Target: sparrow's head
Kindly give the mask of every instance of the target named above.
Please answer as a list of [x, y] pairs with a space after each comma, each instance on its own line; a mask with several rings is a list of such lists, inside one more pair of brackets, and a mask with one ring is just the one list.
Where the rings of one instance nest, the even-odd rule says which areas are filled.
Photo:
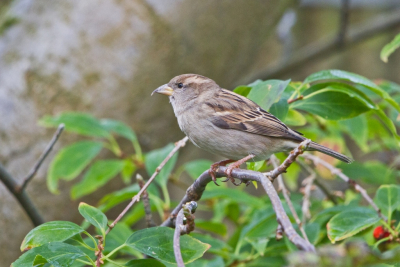
[[167, 84], [161, 86], [152, 92], [152, 96], [155, 93], [163, 94], [171, 97], [171, 101], [188, 101], [196, 98], [200, 96], [208, 95], [210, 93], [212, 94], [214, 91], [220, 89], [220, 88], [213, 80], [201, 75], [193, 74], [184, 74], [175, 77]]

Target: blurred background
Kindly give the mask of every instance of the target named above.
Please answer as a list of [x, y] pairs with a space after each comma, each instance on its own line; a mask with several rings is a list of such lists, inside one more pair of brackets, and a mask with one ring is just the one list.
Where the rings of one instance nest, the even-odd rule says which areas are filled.
[[[374, 79], [382, 78], [400, 83], [399, 67], [400, 53], [394, 53], [387, 64], [378, 59], [380, 51], [400, 30], [400, 0], [304, 0], [300, 1], [284, 0], [222, 0], [218, 1], [172, 0], [88, 0], [82, 1], [0, 0], [0, 162], [19, 182], [25, 177], [47, 144], [54, 131], [38, 126], [37, 121], [45, 115], [55, 115], [63, 111], [87, 112], [99, 118], [110, 118], [123, 121], [134, 129], [145, 151], [164, 146], [183, 137], [167, 99], [160, 96], [149, 97], [152, 91], [175, 76], [184, 73], [196, 73], [210, 77], [227, 90], [260, 79], [272, 78], [302, 80], [311, 73], [324, 69], [343, 69]], [[20, 255], [19, 247], [24, 237], [33, 225], [10, 192], [0, 182], [0, 266], [7, 266]], [[60, 195], [53, 195], [48, 191], [45, 178], [48, 164], [56, 152], [52, 152], [26, 191], [46, 220], [69, 220], [80, 223], [77, 207], [79, 201], [70, 201], [68, 181], [60, 184]], [[214, 160], [220, 159], [202, 151], [190, 144], [182, 150], [179, 161], [202, 157]], [[107, 192], [124, 187], [123, 183], [115, 181], [82, 200], [92, 205]], [[56, 150], [76, 139], [73, 135], [65, 134], [56, 145]], [[176, 194], [184, 195], [183, 189]]]

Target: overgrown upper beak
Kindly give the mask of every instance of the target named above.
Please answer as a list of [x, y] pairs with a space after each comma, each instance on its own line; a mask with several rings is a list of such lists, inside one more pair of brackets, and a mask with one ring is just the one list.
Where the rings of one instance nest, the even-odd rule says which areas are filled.
[[151, 95], [153, 95], [155, 93], [163, 94], [169, 96], [171, 96], [173, 93], [173, 89], [169, 86], [167, 85], [169, 84], [165, 84], [159, 87], [155, 90], [153, 91]]

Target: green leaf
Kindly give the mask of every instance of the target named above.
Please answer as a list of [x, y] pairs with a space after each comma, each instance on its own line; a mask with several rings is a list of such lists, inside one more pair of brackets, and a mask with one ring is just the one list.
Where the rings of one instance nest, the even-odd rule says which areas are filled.
[[121, 171], [125, 164], [124, 160], [99, 160], [92, 164], [85, 174], [82, 181], [76, 184], [72, 187], [71, 194], [71, 198], [76, 199], [89, 194], [95, 191], [99, 188], [107, 183], [111, 179], [114, 177]]
[[302, 126], [306, 124], [307, 122], [307, 121], [303, 115], [299, 112], [294, 109], [292, 109], [290, 108], [284, 120], [285, 124], [292, 126]]
[[252, 161], [250, 162], [246, 162], [247, 168], [249, 170], [259, 171], [264, 165], [265, 167], [265, 161], [258, 161], [256, 162]]
[[43, 257], [40, 255], [36, 255], [36, 256], [33, 262], [33, 266], [36, 267], [42, 267], [46, 265], [47, 264], [48, 264], [47, 260]]
[[132, 176], [136, 170], [137, 167], [136, 166], [130, 158], [124, 160], [124, 165], [122, 170], [121, 173], [122, 180], [123, 180], [125, 184], [129, 184], [131, 181]]
[[88, 141], [82, 141], [73, 144], [62, 149], [55, 157], [51, 163], [49, 169], [47, 179], [47, 183], [49, 190], [53, 193], [58, 193], [57, 185], [59, 179], [64, 179], [68, 181], [73, 179], [77, 177], [96, 155], [99, 153], [103, 146], [103, 144], [98, 142]]
[[192, 179], [197, 179], [204, 171], [208, 170], [213, 163], [212, 161], [203, 159], [199, 159], [201, 160], [197, 160], [186, 163], [184, 166], [185, 171], [187, 172]]
[[283, 81], [281, 80], [268, 80], [263, 82], [259, 82], [254, 85], [251, 90], [247, 97], [259, 105], [265, 110], [268, 111], [274, 102], [276, 102], [280, 97], [282, 93], [289, 84], [290, 80]]
[[[119, 221], [115, 226], [112, 231], [110, 231], [107, 235], [106, 241], [105, 252], [111, 252], [111, 251], [125, 243], [127, 237], [133, 234], [133, 230], [131, 230], [129, 226], [123, 222]], [[120, 249], [121, 254], [129, 254], [137, 257], [141, 257], [142, 255], [143, 254], [129, 247], [126, 246]], [[143, 205], [142, 208], [143, 210]]]
[[400, 112], [400, 107], [398, 103], [394, 99], [390, 97], [390, 95], [374, 83], [368, 79], [362, 76], [353, 73], [340, 70], [324, 70], [311, 75], [305, 79], [304, 83], [320, 82], [321, 81], [334, 79], [335, 80], [347, 81], [364, 86], [369, 90], [373, 92], [378, 95], [384, 99], [390, 104], [398, 111]]
[[[153, 150], [146, 154], [145, 159], [145, 164], [146, 170], [149, 176], [151, 176], [159, 165], [174, 148], [175, 146], [171, 143], [163, 148], [155, 150]], [[177, 151], [165, 165], [155, 179], [160, 185], [165, 187], [170, 174], [175, 166], [178, 155]]]
[[85, 203], [81, 202], [78, 209], [80, 214], [90, 223], [104, 233], [107, 227], [107, 218], [103, 212], [102, 212], [98, 209]]
[[272, 104], [269, 111], [271, 113], [279, 119], [283, 121], [284, 121], [287, 115], [289, 108], [289, 106], [286, 98], [282, 98], [278, 101]]
[[388, 58], [394, 51], [400, 47], [400, 34], [399, 34], [395, 36], [395, 37], [391, 42], [385, 45], [381, 51], [380, 56], [381, 60], [385, 62], [386, 63], [388, 62]]
[[376, 193], [376, 195], [374, 199], [374, 201], [384, 214], [389, 218], [391, 218], [391, 216], [394, 210], [399, 209], [400, 209], [400, 186], [395, 185], [391, 184], [393, 185], [384, 185], [380, 186]]
[[232, 251], [232, 248], [225, 242], [215, 238], [209, 235], [197, 233], [192, 232], [190, 235], [191, 236], [199, 240], [204, 243], [211, 245], [210, 249], [206, 251], [208, 252], [216, 254], [221, 254], [228, 251]]
[[80, 233], [84, 231], [81, 227], [74, 223], [66, 221], [50, 221], [52, 222], [47, 222], [38, 226], [30, 231], [26, 236], [23, 241], [20, 247], [21, 251], [28, 250], [35, 247], [41, 246], [47, 243], [59, 241], [60, 242], [64, 241], [70, 238], [75, 235]]
[[51, 242], [43, 245], [32, 249], [20, 256], [18, 260], [11, 264], [12, 267], [32, 267], [32, 266], [38, 254], [42, 257], [42, 258], [38, 257], [37, 261], [43, 262], [43, 258], [48, 262], [55, 267], [68, 267], [72, 265], [77, 258], [86, 257], [86, 255], [79, 249], [71, 245], [65, 243], [57, 242]]
[[223, 236], [225, 236], [227, 233], [227, 228], [225, 223], [216, 222], [210, 221], [200, 220], [196, 219], [195, 226], [196, 224], [196, 228], [200, 229], [217, 234]]
[[244, 85], [240, 86], [239, 86], [234, 89], [233, 92], [243, 96], [247, 97], [247, 96], [252, 88], [253, 87], [247, 86], [242, 86]]
[[124, 137], [133, 142], [137, 141], [137, 137], [133, 130], [130, 127], [123, 123], [123, 122], [111, 119], [101, 119], [100, 121], [100, 125], [105, 129], [111, 132], [113, 132], [119, 135]]
[[72, 132], [83, 135], [87, 136], [102, 137], [106, 138], [110, 136], [109, 132], [101, 125], [100, 121], [88, 114], [83, 113], [71, 112], [66, 112], [54, 117], [49, 116], [45, 116], [38, 122], [42, 125], [46, 127], [58, 127], [59, 124], [64, 123], [65, 125], [65, 131]]
[[[339, 91], [334, 88], [328, 88], [316, 91], [306, 96], [303, 100], [295, 102], [291, 104], [293, 108], [304, 110], [320, 116], [326, 119], [333, 120], [338, 120], [352, 118], [371, 109], [365, 102], [361, 101], [353, 95], [349, 95], [350, 91], [347, 94], [343, 91]], [[310, 87], [306, 92], [311, 89]]]
[[378, 214], [374, 211], [370, 209], [363, 207], [357, 207], [352, 209], [344, 211], [334, 216], [327, 224], [328, 236], [332, 243], [339, 241], [352, 236], [365, 229], [371, 226], [380, 220]]
[[[143, 253], [156, 259], [164, 261], [168, 263], [176, 263], [173, 248], [173, 238], [174, 230], [167, 227], [153, 227], [137, 231], [134, 233], [127, 239], [126, 244], [127, 245]], [[210, 248], [210, 245], [203, 243], [196, 239], [188, 235], [184, 235], [180, 237], [181, 251], [184, 263], [189, 263], [201, 257], [206, 250]]]
[[350, 136], [358, 145], [365, 153], [369, 149], [367, 144], [368, 136], [368, 127], [367, 120], [365, 116], [358, 116], [353, 118], [345, 120], [340, 121], [340, 125], [341, 124], [345, 126], [347, 131]]
[[154, 259], [136, 259], [130, 261], [125, 264], [124, 265], [124, 266], [129, 267], [164, 267], [166, 266], [162, 263]]
[[361, 163], [357, 162], [353, 162], [352, 164], [339, 163], [338, 167], [343, 171], [343, 173], [355, 180], [360, 180], [369, 184], [382, 185], [380, 184], [396, 183], [396, 174], [393, 169], [392, 169], [386, 165], [379, 161], [368, 161]]

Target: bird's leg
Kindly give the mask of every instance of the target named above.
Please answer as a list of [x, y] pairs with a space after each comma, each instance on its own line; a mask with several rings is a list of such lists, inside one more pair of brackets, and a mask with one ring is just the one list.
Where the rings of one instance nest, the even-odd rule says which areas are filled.
[[229, 160], [225, 160], [217, 162], [211, 165], [210, 169], [208, 171], [210, 175], [211, 176], [214, 183], [218, 186], [220, 185], [216, 182], [216, 172], [220, 165], [221, 166], [225, 166], [230, 163], [234, 162], [234, 160], [227, 159]]
[[[234, 179], [231, 175], [233, 169], [241, 167], [240, 166], [240, 165], [251, 159], [255, 157], [255, 155], [251, 154], [249, 154], [249, 155], [235, 162], [228, 166], [227, 171], [226, 169], [227, 179], [221, 182], [225, 182], [229, 180], [236, 186], [240, 185], [242, 183], [237, 184]], [[246, 184], [247, 186], [247, 181]]]

